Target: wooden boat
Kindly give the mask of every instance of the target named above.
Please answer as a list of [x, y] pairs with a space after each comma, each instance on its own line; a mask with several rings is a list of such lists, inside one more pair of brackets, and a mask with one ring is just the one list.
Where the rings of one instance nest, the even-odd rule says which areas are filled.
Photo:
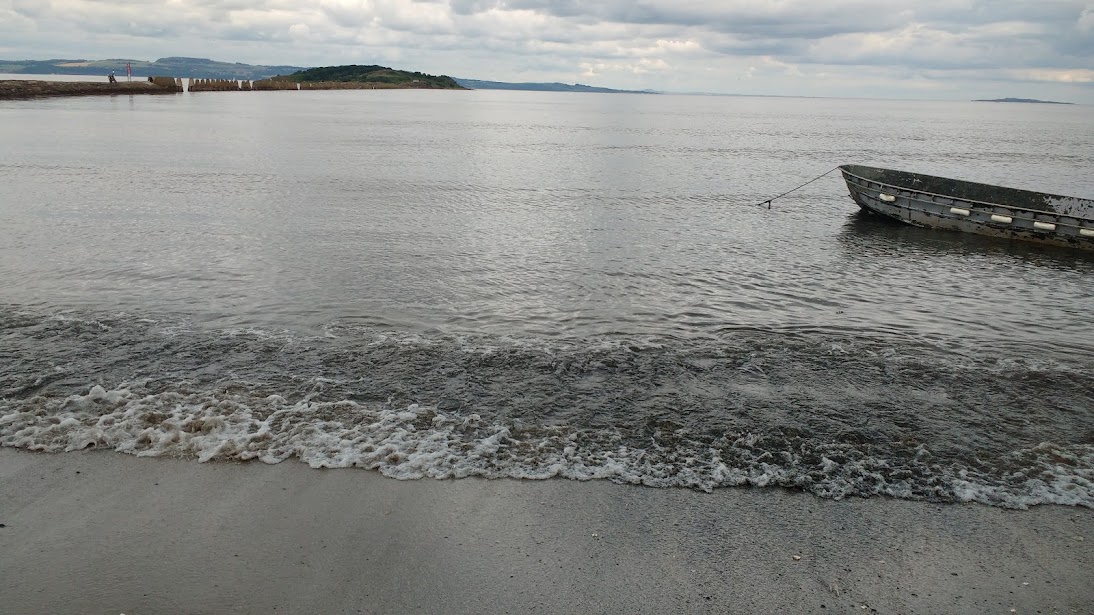
[[958, 231], [1094, 250], [1094, 200], [1050, 194], [860, 165], [842, 165], [840, 169], [853, 199], [865, 210], [917, 226]]

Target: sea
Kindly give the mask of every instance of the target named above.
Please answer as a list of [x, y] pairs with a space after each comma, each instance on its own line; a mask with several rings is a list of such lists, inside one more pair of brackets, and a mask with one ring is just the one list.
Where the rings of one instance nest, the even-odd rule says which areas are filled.
[[883, 497], [1021, 508], [1048, 503], [1094, 507], [1094, 253], [898, 225], [858, 212], [835, 166], [867, 164], [1080, 197], [1094, 198], [1094, 107], [937, 101], [479, 91], [390, 90], [209, 93], [0, 101], [0, 446], [57, 453], [94, 449], [207, 462], [305, 463], [315, 468], [358, 468], [396, 479], [599, 479], [641, 488], [783, 488], [827, 498]]

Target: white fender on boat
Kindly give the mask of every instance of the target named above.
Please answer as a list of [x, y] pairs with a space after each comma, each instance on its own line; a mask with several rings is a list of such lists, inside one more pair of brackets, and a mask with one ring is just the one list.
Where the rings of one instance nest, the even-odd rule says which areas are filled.
[[896, 200], [895, 196], [883, 193], [879, 193], [879, 198], [881, 201], [890, 203]]
[[1033, 225], [1035, 229], [1050, 231], [1054, 231], [1056, 229], [1056, 225], [1052, 223], [1038, 222], [1035, 221]]
[[969, 216], [971, 212], [967, 209], [959, 208], [955, 207], [951, 207], [949, 211], [953, 214], [964, 216]]
[[1090, 237], [1094, 237], [1094, 229], [1086, 229], [1084, 228], [1079, 230], [1080, 235]]
[[1008, 224], [1013, 222], [1012, 217], [1008, 216], [993, 214], [990, 219], [994, 222], [1004, 223]]

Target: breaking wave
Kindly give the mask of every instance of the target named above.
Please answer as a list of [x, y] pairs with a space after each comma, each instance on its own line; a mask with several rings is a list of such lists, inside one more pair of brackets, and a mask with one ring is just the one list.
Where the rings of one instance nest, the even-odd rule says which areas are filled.
[[0, 376], [0, 445], [48, 453], [100, 448], [137, 455], [277, 463], [294, 457], [316, 468], [367, 468], [397, 479], [485, 477], [490, 478], [608, 480], [626, 484], [706, 490], [737, 486], [793, 488], [829, 498], [884, 496], [933, 501], [968, 501], [1013, 508], [1049, 503], [1094, 507], [1094, 419], [1089, 415], [1094, 387], [1086, 365], [1044, 359], [952, 356], [942, 349], [825, 333], [737, 332], [720, 341], [626, 339], [553, 342], [383, 332], [337, 325], [314, 337], [256, 330], [198, 330], [181, 323], [123, 316], [96, 319], [21, 316], [7, 320], [4, 333], [15, 360]]
[[477, 414], [447, 413], [415, 404], [402, 408], [363, 405], [350, 400], [290, 402], [281, 396], [251, 397], [247, 393], [168, 391], [153, 393], [136, 383], [107, 391], [96, 385], [86, 394], [59, 399], [33, 398], [0, 419], [0, 444], [37, 451], [55, 452], [100, 448], [142, 456], [193, 456], [200, 461], [231, 460], [276, 463], [295, 457], [315, 468], [367, 468], [397, 479], [482, 477], [536, 479], [559, 477], [578, 480], [607, 479], [621, 483], [659, 487], [689, 487], [707, 491], [726, 486], [788, 487], [832, 498], [879, 495], [942, 501], [971, 501], [1016, 508], [1045, 503], [1094, 506], [1094, 445], [1058, 446], [1048, 443], [1010, 453], [991, 466], [971, 468], [937, 459], [923, 443], [902, 452], [899, 458], [873, 456], [869, 446], [841, 443], [812, 443], [805, 438], [729, 432], [713, 439], [698, 438], [675, 425], [653, 426], [644, 445], [616, 429], [582, 429], [488, 422]]

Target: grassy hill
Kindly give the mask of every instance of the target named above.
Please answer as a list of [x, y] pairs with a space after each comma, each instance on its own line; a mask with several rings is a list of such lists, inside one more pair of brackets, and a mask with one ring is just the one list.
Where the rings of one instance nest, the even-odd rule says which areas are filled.
[[[372, 84], [377, 87], [463, 89], [492, 89], [579, 92], [631, 92], [578, 84], [550, 83], [512, 83], [436, 76], [375, 65], [352, 65], [311, 68], [287, 65], [254, 65], [224, 62], [203, 58], [181, 57], [165, 57], [154, 61], [123, 59], [85, 60], [81, 59], [19, 60], [0, 60], [0, 74], [47, 75], [89, 75], [104, 76], [113, 71], [120, 76], [125, 74], [126, 63], [130, 61], [134, 75], [141, 76], [161, 75], [186, 78], [260, 80], [273, 78], [302, 83], [312, 82]], [[653, 93], [647, 89], [640, 93]]]
[[294, 66], [273, 66], [245, 65], [239, 62], [221, 62], [204, 58], [194, 58], [172, 57], [152, 61], [117, 58], [101, 60], [68, 60], [64, 59], [42, 60], [0, 60], [0, 73], [23, 74], [94, 74], [101, 77], [113, 70], [117, 74], [126, 74], [126, 62], [131, 62], [133, 73], [143, 77], [161, 74], [165, 76], [201, 79], [244, 79], [248, 80], [265, 79], [301, 69]]
[[386, 84], [390, 86], [435, 89], [465, 89], [452, 78], [444, 75], [435, 76], [417, 72], [404, 71], [376, 65], [343, 65], [345, 66], [321, 67], [302, 70], [277, 78], [303, 83], [308, 82], [337, 82]]
[[181, 77], [256, 80], [301, 70], [299, 66], [270, 66], [220, 62], [203, 58], [175, 57], [164, 57], [151, 62], [143, 60], [119, 59], [88, 60], [78, 59], [22, 60], [0, 60], [0, 73], [17, 74], [64, 75], [105, 75], [113, 71], [119, 75], [124, 75], [127, 61], [131, 63], [133, 73], [140, 76], [163, 75]]

